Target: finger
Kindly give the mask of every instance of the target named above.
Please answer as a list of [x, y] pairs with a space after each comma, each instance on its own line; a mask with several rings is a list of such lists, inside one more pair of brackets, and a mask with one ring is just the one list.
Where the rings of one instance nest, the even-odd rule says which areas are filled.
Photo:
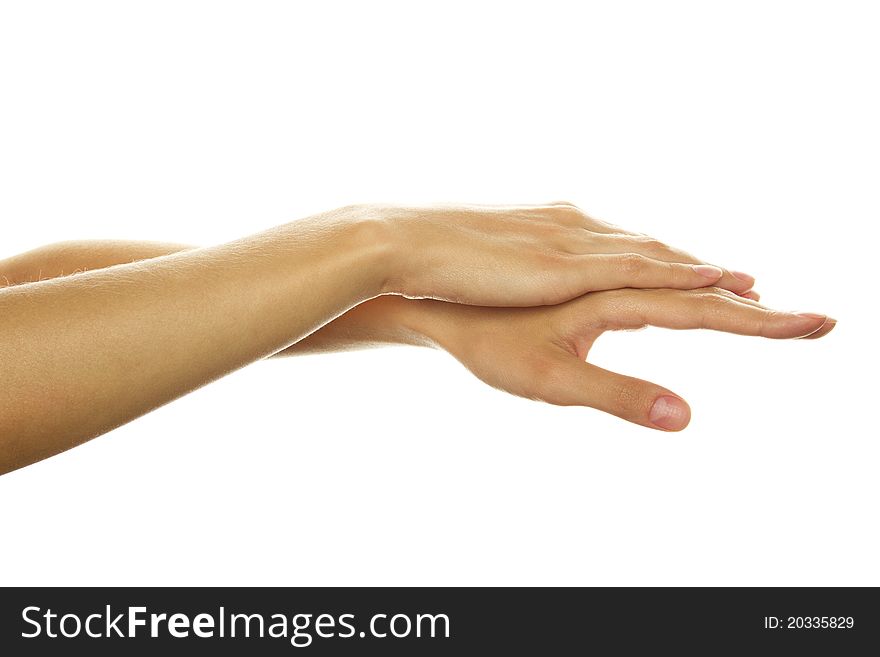
[[555, 395], [549, 395], [546, 400], [563, 405], [580, 405], [594, 408], [646, 427], [668, 431], [679, 431], [685, 428], [690, 420], [690, 409], [686, 402], [668, 389], [640, 379], [615, 373], [566, 355], [559, 355], [559, 375], [556, 379], [559, 387]]
[[[751, 291], [756, 281], [755, 277], [749, 274], [739, 271], [722, 268], [723, 274], [717, 286], [722, 288], [741, 295]], [[682, 250], [672, 247], [665, 247], [666, 255], [663, 255], [664, 248], [660, 249], [657, 257], [664, 260], [669, 259], [673, 261], [688, 263], [703, 263], [706, 261], [701, 260]]]
[[675, 329], [687, 329], [704, 328], [744, 335], [749, 335], [780, 339], [806, 337], [822, 329], [828, 318], [823, 314], [787, 312], [768, 309], [754, 302], [738, 299], [713, 291], [686, 292], [671, 290], [620, 290], [603, 299], [597, 299], [600, 305], [599, 314], [606, 326], [618, 328], [632, 328], [645, 325], [651, 325]]
[[[667, 245], [657, 240], [644, 235], [603, 235], [595, 236], [591, 239], [590, 247], [594, 249], [598, 248], [602, 253], [626, 253], [633, 252], [664, 261], [692, 264], [708, 264], [685, 251]], [[723, 274], [716, 286], [741, 294], [750, 291], [755, 283], [755, 278], [751, 275], [722, 268]]]
[[[723, 296], [732, 302], [747, 306], [761, 309], [771, 312], [777, 312], [762, 305], [752, 298], [750, 293], [747, 295], [737, 295], [728, 291], [720, 289], [708, 290], [704, 292]], [[800, 339], [817, 339], [826, 335], [832, 331], [836, 325], [837, 320], [827, 316], [825, 320], [816, 331], [800, 337]], [[824, 315], [813, 313], [808, 313], [788, 312], [789, 315], [800, 315], [818, 319]], [[760, 295], [754, 292], [754, 296], [760, 298]]]
[[760, 294], [752, 290], [749, 291], [741, 294], [740, 296], [747, 299], [757, 302], [760, 301]]
[[578, 260], [572, 271], [572, 276], [582, 280], [587, 274], [590, 291], [626, 288], [656, 288], [695, 289], [717, 284], [722, 275], [722, 271], [716, 267], [705, 265], [694, 265], [661, 261], [638, 254], [631, 253], [615, 255], [588, 255]]
[[[619, 253], [634, 252], [670, 262], [677, 262], [693, 264], [711, 264], [697, 258], [683, 250], [671, 247], [645, 234], [627, 230], [591, 217], [585, 216], [588, 231], [599, 234], [599, 242], [602, 246], [601, 251], [609, 253]], [[748, 292], [755, 283], [755, 277], [745, 273], [722, 268], [723, 274], [717, 286], [741, 294]], [[595, 241], [590, 245], [595, 246]]]

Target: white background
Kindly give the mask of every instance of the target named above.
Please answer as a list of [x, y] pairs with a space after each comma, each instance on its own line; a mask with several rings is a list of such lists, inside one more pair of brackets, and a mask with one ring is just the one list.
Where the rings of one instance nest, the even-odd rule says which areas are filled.
[[510, 397], [484, 386], [441, 352], [403, 348], [258, 363], [80, 448], [0, 478], [0, 581], [5, 584], [500, 585], [880, 585], [878, 525], [877, 355], [878, 87], [878, 22], [867, 2], [518, 3], [4, 2], [0, 16], [0, 257], [63, 238], [124, 238], [213, 244], [334, 206], [366, 201], [528, 203], [568, 199], [597, 216], [686, 248], [712, 262], [753, 273], [768, 306], [829, 313], [841, 322], [827, 339], [784, 343], [712, 333], [649, 331], [603, 337], [595, 349], [596, 363], [665, 384], [691, 401], [694, 421], [683, 434], [663, 435], [584, 408], [557, 408]]

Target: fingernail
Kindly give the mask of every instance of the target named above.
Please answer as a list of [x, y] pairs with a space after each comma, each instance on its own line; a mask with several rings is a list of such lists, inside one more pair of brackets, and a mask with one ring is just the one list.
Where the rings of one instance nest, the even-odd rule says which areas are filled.
[[797, 311], [793, 314], [806, 318], [816, 320], [825, 320], [829, 318], [824, 314], [813, 313], [807, 312], [801, 312]]
[[742, 272], [736, 271], [731, 271], [731, 274], [738, 279], [745, 282], [753, 284], [756, 279], [752, 276], [748, 274]]
[[832, 331], [836, 325], [837, 321], [829, 317], [819, 328], [805, 336], [801, 339], [806, 339], [811, 340], [820, 338], [826, 335]]
[[721, 269], [717, 267], [709, 265], [691, 265], [695, 272], [709, 279], [716, 280], [720, 278], [723, 273]]
[[649, 419], [653, 424], [662, 429], [672, 431], [677, 431], [682, 429], [688, 424], [690, 417], [690, 411], [686, 403], [682, 400], [676, 397], [666, 395], [657, 398], [652, 407], [649, 414]]

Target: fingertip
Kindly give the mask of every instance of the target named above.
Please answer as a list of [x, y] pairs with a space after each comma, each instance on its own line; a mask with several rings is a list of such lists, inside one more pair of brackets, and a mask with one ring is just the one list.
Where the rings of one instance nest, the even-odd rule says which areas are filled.
[[807, 312], [792, 312], [789, 326], [792, 330], [797, 328], [796, 335], [791, 336], [799, 339], [809, 338], [821, 331], [829, 319], [826, 315], [822, 314]]
[[764, 309], [767, 320], [759, 334], [765, 337], [777, 339], [803, 339], [812, 335], [821, 329], [826, 324], [827, 316], [813, 313], [775, 311]]
[[817, 330], [800, 339], [809, 339], [811, 340], [823, 337], [832, 331], [836, 325], [837, 320], [829, 317], [825, 321]]
[[742, 282], [742, 284], [747, 285], [747, 290], [752, 288], [756, 281], [755, 277], [745, 273], [738, 271], [731, 270], [730, 272], [732, 276]]
[[665, 394], [656, 398], [649, 412], [649, 421], [656, 428], [666, 431], [675, 432], [683, 430], [689, 423], [691, 415], [690, 407], [682, 398], [669, 394]]
[[740, 272], [736, 272], [728, 270], [724, 270], [724, 274], [717, 285], [733, 293], [741, 296], [752, 291], [756, 280], [753, 276]]
[[707, 283], [718, 281], [723, 275], [723, 271], [721, 268], [711, 265], [697, 264], [695, 265], [691, 265], [692, 269], [703, 278], [707, 279]]

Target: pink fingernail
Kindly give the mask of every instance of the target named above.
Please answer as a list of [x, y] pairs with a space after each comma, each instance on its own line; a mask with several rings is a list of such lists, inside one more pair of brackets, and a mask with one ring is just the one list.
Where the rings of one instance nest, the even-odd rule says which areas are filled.
[[793, 312], [797, 315], [805, 318], [817, 320], [826, 320], [827, 316], [824, 314], [813, 313], [807, 312]]
[[731, 271], [731, 274], [738, 279], [745, 282], [753, 284], [756, 279], [752, 276], [748, 274], [742, 272], [736, 271]]
[[720, 268], [709, 265], [691, 265], [695, 272], [709, 279], [716, 280], [722, 276], [723, 272]]
[[682, 429], [688, 424], [690, 417], [690, 409], [684, 401], [676, 397], [665, 395], [656, 399], [650, 411], [649, 416], [650, 421], [656, 426], [662, 429], [672, 431], [677, 431]]

